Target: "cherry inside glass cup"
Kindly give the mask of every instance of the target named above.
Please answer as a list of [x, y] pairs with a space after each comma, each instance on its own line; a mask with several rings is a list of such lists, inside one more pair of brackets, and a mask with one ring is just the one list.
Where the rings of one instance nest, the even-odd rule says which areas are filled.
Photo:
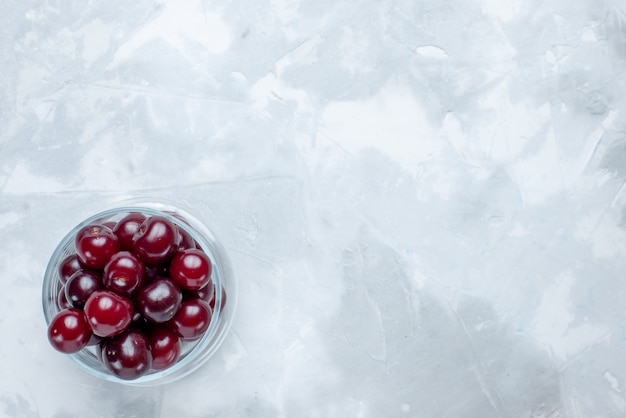
[[43, 291], [44, 316], [48, 325], [48, 338], [52, 347], [69, 356], [87, 371], [104, 379], [135, 385], [159, 384], [180, 378], [200, 367], [218, 348], [231, 324], [235, 300], [235, 287], [226, 254], [206, 225], [188, 212], [168, 204], [154, 203], [140, 203], [103, 211], [83, 221], [67, 234], [53, 253], [44, 276]]

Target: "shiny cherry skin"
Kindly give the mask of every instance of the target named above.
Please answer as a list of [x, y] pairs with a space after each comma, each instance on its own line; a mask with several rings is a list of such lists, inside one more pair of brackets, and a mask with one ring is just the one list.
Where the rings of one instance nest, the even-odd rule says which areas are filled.
[[176, 251], [176, 245], [178, 239], [176, 226], [168, 219], [162, 216], [156, 215], [146, 219], [140, 226], [133, 236], [132, 243], [134, 252], [140, 257], [145, 264], [150, 265], [155, 265], [164, 263], [169, 261]]
[[211, 279], [212, 265], [210, 260], [206, 254], [201, 249], [192, 248], [177, 253], [172, 260], [169, 269], [171, 278], [182, 288], [187, 290], [196, 291], [206, 286]]
[[96, 224], [91, 224], [80, 229], [75, 238], [75, 245], [76, 253], [81, 263], [89, 268], [96, 269], [102, 269], [113, 255], [119, 251], [119, 240], [113, 231], [109, 228], [105, 226]]
[[194, 297], [199, 298], [205, 301], [210, 304], [214, 303], [215, 295], [215, 288], [214, 284], [211, 279], [208, 284], [202, 288], [196, 291], [184, 291], [184, 298], [190, 298]]
[[65, 283], [74, 272], [85, 267], [81, 263], [76, 253], [69, 255], [62, 260], [59, 266], [59, 275], [61, 282]]
[[104, 287], [121, 295], [129, 297], [133, 296], [143, 283], [144, 279], [144, 264], [137, 256], [130, 252], [126, 251], [120, 251], [111, 257], [111, 258], [104, 268], [102, 280]]
[[135, 303], [138, 311], [148, 320], [155, 323], [162, 323], [172, 319], [179, 309], [182, 301], [182, 292], [174, 282], [168, 278], [158, 278], [145, 286], [138, 292]]
[[136, 212], [132, 212], [123, 217], [116, 225], [113, 229], [114, 233], [116, 234], [120, 242], [120, 249], [123, 251], [130, 251], [133, 247], [132, 240], [134, 235], [137, 231], [142, 223], [146, 220], [146, 216], [144, 214]]
[[[220, 310], [221, 311], [223, 310], [226, 304], [227, 300], [227, 294], [224, 288], [222, 287], [221, 293]], [[214, 291], [214, 296], [212, 300], [211, 299], [209, 303], [212, 310], [213, 311], [214, 311], [217, 298]]]
[[92, 331], [82, 311], [75, 308], [69, 308], [59, 312], [51, 321], [48, 328], [48, 340], [55, 349], [63, 353], [69, 354], [77, 352], [87, 346], [92, 336]]
[[59, 310], [63, 310], [69, 308], [73, 307], [72, 306], [67, 299], [65, 293], [65, 286], [61, 285], [58, 290], [56, 296], [56, 303], [57, 307]]
[[192, 236], [183, 228], [177, 225], [178, 240], [176, 246], [177, 252], [179, 252], [187, 249], [196, 248], [196, 243]]
[[114, 337], [103, 340], [101, 344], [101, 356], [103, 365], [114, 375], [125, 380], [132, 380], [142, 376], [150, 370], [152, 366], [152, 355], [150, 349], [150, 344], [146, 336], [138, 330], [130, 329]]
[[205, 333], [209, 326], [212, 318], [212, 312], [208, 303], [201, 299], [197, 298], [192, 298], [182, 301], [181, 306], [176, 314], [171, 320], [167, 322], [167, 326], [179, 336], [182, 340], [193, 340], [199, 338]]
[[177, 334], [165, 326], [156, 325], [150, 329], [148, 336], [152, 357], [152, 370], [156, 371], [163, 370], [168, 368], [177, 362], [180, 356], [182, 348], [182, 343]]
[[128, 328], [133, 318], [134, 312], [134, 308], [132, 303], [129, 299], [109, 290], [101, 289], [92, 293], [87, 300], [84, 307], [84, 312], [88, 322], [92, 329], [94, 334], [101, 337], [109, 337], [119, 334]]
[[65, 296], [67, 301], [75, 308], [82, 309], [90, 295], [97, 290], [102, 288], [102, 279], [101, 275], [98, 271], [89, 269], [79, 269], [70, 277], [65, 285]]

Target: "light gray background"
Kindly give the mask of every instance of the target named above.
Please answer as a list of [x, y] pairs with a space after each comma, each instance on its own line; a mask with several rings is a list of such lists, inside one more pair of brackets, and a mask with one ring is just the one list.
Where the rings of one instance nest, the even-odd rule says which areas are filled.
[[[8, 1], [3, 2], [0, 48], [0, 413], [1, 417], [477, 417], [626, 417], [626, 6], [623, 1], [425, 0], [120, 1]], [[239, 306], [231, 334], [215, 357], [186, 380], [155, 388], [126, 388], [92, 378], [48, 345], [40, 300], [42, 274], [55, 245], [75, 223], [118, 200], [138, 196], [175, 199], [193, 207], [216, 232], [229, 251], [239, 285]]]

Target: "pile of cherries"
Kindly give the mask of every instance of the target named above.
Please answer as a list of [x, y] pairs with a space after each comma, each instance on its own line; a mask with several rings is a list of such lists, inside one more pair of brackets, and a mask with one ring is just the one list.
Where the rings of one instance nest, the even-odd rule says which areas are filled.
[[[118, 221], [88, 224], [78, 231], [74, 241], [75, 252], [64, 258], [59, 266], [60, 286], [56, 303], [60, 310], [48, 325], [48, 339], [53, 347], [63, 353], [75, 353], [88, 346], [94, 346], [97, 356], [107, 370], [121, 379], [131, 380], [151, 372], [163, 370], [175, 364], [181, 356], [183, 342], [200, 339], [211, 323], [216, 298], [214, 285], [211, 276], [213, 263], [188, 232], [165, 216], [131, 212]], [[222, 293], [222, 305], [226, 295]]]

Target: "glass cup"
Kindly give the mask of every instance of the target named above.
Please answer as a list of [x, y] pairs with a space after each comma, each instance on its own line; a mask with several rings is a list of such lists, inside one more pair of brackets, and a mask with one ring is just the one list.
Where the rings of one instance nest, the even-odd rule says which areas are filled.
[[67, 355], [83, 369], [93, 375], [106, 380], [136, 386], [148, 386], [166, 383], [180, 379], [202, 366], [217, 350], [224, 339], [231, 325], [236, 303], [236, 286], [226, 252], [209, 228], [196, 216], [189, 211], [178, 206], [160, 201], [128, 201], [87, 218], [74, 227], [62, 240], [53, 253], [45, 271], [42, 289], [42, 298], [44, 317], [48, 325], [62, 308], [59, 304], [59, 293], [64, 290], [60, 274], [60, 265], [65, 258], [74, 253], [74, 241], [76, 233], [84, 226], [94, 223], [117, 222], [129, 213], [139, 212], [149, 216], [158, 215], [163, 216], [188, 233], [208, 256], [212, 263], [211, 277], [215, 290], [215, 301], [210, 324], [206, 332], [197, 340], [183, 341], [181, 355], [177, 362], [167, 369], [147, 373], [133, 380], [124, 380], [110, 373], [99, 360], [96, 351], [98, 345], [88, 346], [76, 353]]

